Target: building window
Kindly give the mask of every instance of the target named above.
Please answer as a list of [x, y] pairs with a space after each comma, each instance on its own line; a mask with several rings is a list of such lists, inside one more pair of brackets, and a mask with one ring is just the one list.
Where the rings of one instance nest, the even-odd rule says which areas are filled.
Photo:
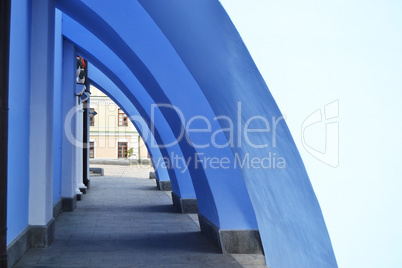
[[121, 126], [128, 126], [128, 119], [124, 112], [120, 109], [118, 109], [118, 125]]
[[127, 142], [118, 142], [118, 158], [126, 158], [127, 156], [127, 148], [128, 150]]
[[90, 142], [89, 151], [89, 158], [94, 158], [94, 142]]
[[94, 126], [95, 119], [94, 116], [94, 108], [90, 108], [89, 120], [89, 124], [90, 126]]

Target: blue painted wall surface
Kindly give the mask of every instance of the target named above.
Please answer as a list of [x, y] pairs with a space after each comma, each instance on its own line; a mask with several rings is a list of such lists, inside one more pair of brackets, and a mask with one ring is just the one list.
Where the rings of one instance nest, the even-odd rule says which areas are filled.
[[31, 19], [31, 2], [28, 0], [12, 0], [11, 21], [10, 52], [9, 98], [9, 133], [8, 174], [8, 210], [7, 227], [8, 225], [7, 240], [8, 244], [16, 238], [28, 225], [29, 201], [29, 136], [30, 124], [29, 120], [30, 106], [30, 60], [31, 56], [30, 47]]
[[54, 83], [54, 116], [53, 135], [54, 133], [53, 142], [54, 142], [53, 149], [53, 204], [57, 203], [61, 198], [62, 158], [62, 135], [64, 134], [62, 131], [63, 120], [62, 119], [62, 101], [61, 97], [62, 83], [62, 55], [63, 51], [62, 22], [62, 12], [57, 10], [56, 9], [55, 26], [55, 44]]

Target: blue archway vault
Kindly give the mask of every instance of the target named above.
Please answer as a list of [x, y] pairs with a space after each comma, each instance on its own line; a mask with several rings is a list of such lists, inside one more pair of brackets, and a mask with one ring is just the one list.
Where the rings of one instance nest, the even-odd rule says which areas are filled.
[[[336, 261], [321, 210], [300, 156], [281, 113], [240, 37], [218, 0], [170, 1], [122, 1], [119, 5], [116, 1], [100, 0], [57, 0], [56, 5], [64, 14], [63, 33], [91, 63], [105, 75], [115, 86], [115, 92], [110, 92], [128, 113], [137, 111], [149, 129], [156, 128], [153, 137], [160, 146], [178, 138], [178, 143], [171, 147], [159, 149], [160, 155], [172, 158], [172, 153], [186, 160], [188, 172], [182, 174], [176, 169], [168, 171], [175, 193], [183, 198], [196, 196], [198, 202], [202, 229], [212, 235], [225, 252], [231, 250], [225, 246], [227, 237], [246, 240], [256, 236], [254, 231], [258, 229], [268, 266], [273, 267], [336, 267]], [[228, 168], [217, 168], [200, 164], [211, 158], [222, 159], [233, 164]], [[273, 164], [257, 167], [248, 162], [265, 159], [282, 161], [280, 166]], [[154, 107], [153, 104], [173, 105], [178, 109]], [[183, 131], [190, 121], [192, 129], [201, 129], [204, 131]], [[240, 230], [253, 230], [245, 236], [239, 235]]]

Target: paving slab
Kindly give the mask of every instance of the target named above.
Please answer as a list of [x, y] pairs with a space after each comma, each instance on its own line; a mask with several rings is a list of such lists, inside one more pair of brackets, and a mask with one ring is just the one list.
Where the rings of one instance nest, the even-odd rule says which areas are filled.
[[76, 210], [72, 212], [63, 212], [56, 220], [56, 231], [54, 243], [48, 248], [30, 249], [15, 267], [146, 267], [227, 267], [234, 268], [243, 266], [230, 254], [221, 254], [216, 246], [201, 233], [196, 221], [185, 214], [181, 214], [173, 207], [172, 202], [168, 195], [156, 189], [155, 183], [147, 178], [111, 177], [91, 177], [91, 187], [82, 201], [78, 202]]

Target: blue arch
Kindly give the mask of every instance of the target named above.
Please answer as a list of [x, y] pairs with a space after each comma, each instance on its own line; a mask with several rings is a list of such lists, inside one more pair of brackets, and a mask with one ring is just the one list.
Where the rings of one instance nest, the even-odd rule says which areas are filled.
[[[188, 2], [166, 1], [139, 1], [159, 26], [174, 47], [201, 88], [216, 114], [225, 114], [234, 118], [238, 112], [233, 106], [221, 105], [219, 99], [224, 98], [232, 104], [241, 101], [249, 106], [242, 106], [242, 119], [238, 126], [245, 125], [245, 119], [257, 116], [279, 119], [282, 115], [239, 35], [223, 8], [218, 1], [194, 1]], [[256, 144], [272, 144], [268, 149], [257, 149], [247, 144], [244, 134], [239, 137], [235, 132], [236, 139], [242, 141], [242, 145], [232, 149], [242, 157], [251, 154], [258, 157], [263, 157], [269, 152], [285, 158], [287, 163], [286, 170], [243, 168], [242, 172], [254, 206], [266, 255], [267, 265], [274, 267], [335, 267], [336, 262], [322, 213], [300, 156], [285, 122], [281, 121], [276, 127], [275, 133], [270, 132], [265, 135], [257, 135], [253, 137]], [[227, 94], [223, 89], [230, 89], [231, 94]]]
[[[109, 88], [103, 87], [104, 79], [101, 85], [105, 91], [110, 93], [110, 97], [115, 98], [117, 103], [120, 103], [121, 107], [131, 116], [135, 114], [131, 107], [135, 107], [138, 112], [144, 119], [148, 129], [153, 128], [149, 113], [141, 103], [152, 103], [153, 101], [147, 94], [143, 94], [139, 99], [135, 97], [126, 85], [127, 83], [135, 90], [143, 88], [134, 77], [130, 76], [127, 77], [128, 82], [124, 83], [119, 76], [127, 71], [124, 65], [122, 65], [116, 56], [88, 32], [73, 20], [67, 16], [63, 14], [63, 32], [64, 36], [73, 42], [77, 47], [79, 53], [100, 69], [104, 73], [113, 80], [113, 83], [123, 94], [117, 91], [108, 92], [114, 89], [114, 87]], [[173, 191], [183, 197], [190, 198], [196, 197], [194, 191], [191, 181], [190, 174], [186, 171], [175, 172], [172, 168], [167, 168], [171, 182]], [[153, 134], [157, 144], [163, 144], [175, 139], [173, 135], [168, 131], [169, 127], [163, 117], [157, 114], [156, 119], [156, 124], [160, 127], [154, 128]], [[170, 154], [181, 154], [179, 146], [174, 146], [170, 148], [160, 148], [163, 157], [170, 158]], [[143, 135], [143, 138], [149, 148], [152, 141], [150, 138]], [[140, 132], [147, 132], [139, 127]], [[90, 52], [83, 47], [88, 47]], [[102, 81], [99, 79], [94, 82]], [[130, 106], [126, 106], [129, 102]], [[163, 133], [159, 133], [160, 129]]]
[[[283, 157], [286, 161], [286, 168], [259, 169], [246, 166], [240, 169], [242, 177], [235, 174], [239, 170], [232, 169], [234, 176], [227, 187], [227, 171], [221, 173], [205, 169], [190, 169], [201, 211], [214, 223], [221, 228], [231, 227], [231, 213], [237, 212], [244, 226], [253, 226], [253, 216], [243, 210], [254, 207], [268, 265], [274, 267], [336, 267], [336, 261], [320, 208], [300, 156], [281, 113], [237, 32], [220, 3], [216, 0], [180, 1], [130, 1], [121, 6], [109, 1], [69, 0], [58, 0], [59, 7], [98, 37], [129, 69], [139, 81], [155, 102], [180, 104], [186, 115], [194, 115], [192, 109], [201, 107], [207, 109], [201, 113], [209, 116], [224, 115], [233, 119], [239, 118], [235, 128], [241, 132], [221, 132], [230, 141], [233, 135], [237, 146], [232, 146], [230, 154], [225, 150], [195, 150], [193, 146], [183, 141], [179, 144], [185, 159], [197, 158], [200, 153], [216, 154], [220, 157], [237, 155], [242, 159], [252, 156], [260, 160], [268, 155]], [[257, 117], [274, 119], [269, 131], [262, 133], [257, 131], [244, 134], [244, 126]], [[172, 132], [177, 136], [177, 129], [183, 125], [177, 113], [162, 110], [161, 115], [166, 118]], [[238, 192], [240, 201], [225, 208], [221, 204], [229, 204], [223, 198], [232, 197]], [[250, 125], [255, 131], [268, 127], [261, 121], [254, 120]], [[199, 137], [190, 135], [192, 144], [211, 138], [207, 135]], [[175, 91], [180, 82], [192, 83], [188, 91], [182, 89]], [[254, 144], [268, 144], [269, 148], [258, 148], [250, 143], [250, 137]], [[158, 60], [149, 56], [158, 51], [163, 53]], [[167, 66], [173, 66], [184, 72], [174, 73], [175, 69], [160, 69]], [[164, 73], [183, 75], [186, 71], [188, 75], [164, 77]], [[244, 179], [249, 196], [238, 179]], [[180, 101], [183, 96], [191, 100], [187, 104]], [[230, 127], [227, 122], [221, 121], [222, 128]], [[155, 38], [158, 42], [146, 42]], [[248, 205], [250, 196], [252, 204]], [[195, 97], [201, 100], [194, 102]], [[106, 74], [117, 84], [111, 76]]]
[[[108, 95], [118, 106], [122, 108], [124, 112], [129, 115], [130, 120], [134, 115], [136, 120], [140, 120], [139, 113], [135, 107], [132, 104], [116, 86], [112, 81], [99, 70], [91, 64], [88, 64], [88, 78], [90, 83], [94, 85]], [[149, 129], [141, 129], [147, 125], [143, 122], [132, 120], [132, 121], [136, 128], [139, 132], [141, 136], [145, 136], [148, 142], [145, 143], [152, 160], [154, 167], [158, 167], [155, 170], [158, 174], [161, 180], [169, 180], [169, 171], [165, 166], [156, 164], [164, 160], [160, 150], [148, 144], [156, 143], [155, 139]]]
[[[212, 157], [226, 157], [230, 158], [233, 164], [235, 158], [229, 148], [223, 148], [218, 150], [215, 148], [207, 148], [196, 151], [192, 145], [187, 143], [187, 139], [180, 139], [179, 145], [184, 155], [178, 155], [190, 164], [188, 166], [191, 174], [191, 178], [194, 184], [200, 211], [201, 214], [205, 216], [218, 227], [224, 229], [256, 229], [257, 225], [253, 209], [241, 175], [240, 171], [236, 169], [219, 170], [210, 168], [205, 170], [201, 167], [196, 158], [198, 153]], [[132, 101], [137, 98], [142, 99], [136, 102], [135, 106], [142, 105], [147, 108], [153, 103], [143, 99], [144, 96], [140, 94], [142, 86], [135, 81], [135, 77], [129, 74], [134, 71], [126, 67], [113, 52], [107, 50], [105, 45], [95, 40], [91, 33], [86, 30], [84, 34], [80, 34], [83, 30], [76, 24], [68, 26], [72, 21], [68, 19], [64, 19], [63, 33], [74, 43], [79, 44], [80, 50], [91, 50], [91, 53], [96, 53], [96, 57], [87, 56], [98, 67], [103, 64], [98, 61], [107, 62], [108, 67], [118, 74], [119, 76], [101, 68], [110, 77], [114, 76], [113, 81], [125, 79], [126, 86], [122, 85], [118, 88], [126, 88], [126, 93]], [[164, 88], [177, 95], [176, 99], [181, 100], [181, 94], [177, 89], [184, 90], [198, 94], [197, 98], [189, 99], [194, 103], [187, 107], [182, 105], [179, 107], [188, 109], [182, 111], [187, 117], [191, 117], [191, 113], [195, 114], [194, 110], [205, 98], [193, 88], [188, 86], [183, 87], [183, 74], [177, 75], [177, 79], [173, 79], [174, 75], [169, 77], [176, 83], [172, 85], [166, 85]], [[176, 113], [171, 114], [171, 111], [162, 111], [162, 115], [168, 121], [170, 128], [174, 132], [183, 127], [181, 120]], [[160, 92], [155, 90], [154, 86], [145, 84], [144, 88], [152, 97], [156, 102], [160, 101]], [[210, 120], [213, 124], [212, 128], [221, 129], [218, 123], [212, 119], [215, 115], [211, 112], [209, 116]], [[207, 104], [199, 106], [197, 111], [201, 114], [205, 113], [209, 107]], [[216, 140], [227, 140], [222, 132], [219, 132], [220, 137]], [[143, 16], [144, 14], [135, 15], [135, 9], [132, 14], [136, 18]], [[173, 49], [167, 55], [172, 58]], [[165, 99], [163, 103], [170, 103], [170, 99]], [[145, 114], [144, 117], [149, 121], [149, 115]], [[135, 91], [135, 97], [129, 90]], [[169, 70], [177, 70], [177, 65], [176, 68], [169, 68]], [[206, 136], [198, 136], [203, 140]], [[89, 49], [82, 49], [89, 46], [92, 48]], [[205, 141], [195, 141], [199, 144]], [[232, 187], [226, 187], [229, 183]], [[147, 66], [152, 63], [147, 62]], [[177, 131], [174, 136], [178, 136]], [[211, 191], [216, 193], [212, 195]], [[165, 68], [164, 72], [168, 72]], [[152, 53], [152, 50], [147, 53]]]

